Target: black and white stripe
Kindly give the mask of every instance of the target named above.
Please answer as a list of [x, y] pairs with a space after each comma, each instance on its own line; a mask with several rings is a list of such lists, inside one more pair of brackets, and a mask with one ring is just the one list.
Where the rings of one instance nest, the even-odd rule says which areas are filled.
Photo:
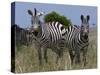
[[81, 27], [77, 27], [76, 25], [71, 25], [67, 28], [65, 33], [66, 45], [69, 49], [69, 53], [71, 58], [72, 64], [74, 60], [74, 56], [75, 58], [75, 62], [78, 63], [80, 62], [80, 53], [82, 50], [83, 54], [83, 60], [85, 64], [86, 62], [86, 58], [87, 48], [89, 44], [89, 40], [88, 36], [89, 32], [89, 16], [85, 17], [82, 15], [81, 16]]
[[[65, 28], [64, 27], [61, 23], [57, 22], [52, 21], [54, 22], [42, 23], [39, 18], [40, 16], [36, 14], [38, 14], [40, 13], [35, 10], [37, 9], [34, 9], [35, 13], [35, 16], [30, 9], [29, 11], [28, 9], [28, 13], [32, 16], [32, 21], [31, 19], [32, 26], [30, 30], [37, 38], [37, 40], [39, 43], [40, 48], [39, 46], [38, 49], [39, 47], [38, 51], [39, 55], [38, 53], [39, 56], [40, 64], [42, 63], [42, 56], [41, 52], [42, 54], [41, 49], [42, 47], [44, 50], [44, 58], [46, 61], [47, 63], [47, 48], [51, 48], [53, 51], [57, 53], [58, 57], [57, 58], [61, 57], [63, 54], [62, 55], [63, 51], [62, 50], [65, 45], [63, 44], [65, 44], [64, 41], [63, 37], [65, 32]], [[58, 59], [57, 60], [58, 62]]]
[[[63, 51], [62, 49], [65, 47], [64, 39], [63, 41], [63, 35], [62, 37], [63, 33], [64, 35], [65, 29], [62, 24], [61, 24], [58, 22], [51, 22], [41, 25], [41, 29], [43, 30], [37, 33], [41, 35], [37, 35], [37, 38], [40, 44], [40, 47], [44, 49], [44, 57], [47, 63], [47, 48], [51, 48], [55, 53], [56, 51], [57, 56], [58, 54], [57, 60], [58, 62], [58, 58], [62, 56], [63, 54], [62, 55]], [[40, 56], [39, 60], [41, 60], [41, 56]], [[39, 49], [39, 53], [41, 52]], [[40, 55], [42, 54], [38, 54]]]

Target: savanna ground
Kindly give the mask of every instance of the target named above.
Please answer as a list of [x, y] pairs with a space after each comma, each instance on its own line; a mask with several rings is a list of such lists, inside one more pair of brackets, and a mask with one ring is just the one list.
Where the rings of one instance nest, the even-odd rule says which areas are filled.
[[89, 44], [90, 42], [87, 55], [87, 65], [84, 67], [83, 67], [80, 65], [76, 65], [70, 66], [70, 62], [69, 55], [67, 50], [64, 51], [64, 54], [60, 64], [56, 64], [55, 61], [56, 63], [56, 55], [57, 57], [56, 52], [55, 54], [52, 50], [48, 49], [47, 53], [48, 59], [48, 63], [45, 63], [43, 59], [44, 64], [40, 66], [39, 65], [38, 54], [36, 48], [34, 48], [34, 45], [28, 46], [29, 47], [25, 46], [21, 46], [23, 45], [17, 46], [16, 45], [15, 54], [15, 72], [17, 73], [21, 73], [25, 72], [23, 73], [30, 72], [38, 72], [51, 71], [66, 70], [82, 69], [86, 69], [97, 68], [97, 28], [95, 27], [90, 29], [89, 40]]

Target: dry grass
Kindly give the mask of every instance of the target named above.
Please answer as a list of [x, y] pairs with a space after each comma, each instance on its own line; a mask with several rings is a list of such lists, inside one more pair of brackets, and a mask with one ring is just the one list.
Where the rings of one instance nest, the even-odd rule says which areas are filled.
[[63, 57], [59, 63], [59, 64], [54, 63], [56, 62], [55, 60], [57, 55], [53, 52], [51, 51], [53, 50], [48, 49], [48, 54], [47, 52], [48, 57], [49, 61], [48, 59], [48, 63], [45, 63], [43, 59], [44, 64], [40, 66], [39, 65], [38, 54], [36, 48], [31, 47], [33, 46], [28, 47], [24, 46], [16, 47], [15, 64], [15, 72], [18, 73], [34, 72], [38, 72], [42, 71], [40, 72], [49, 71], [55, 71], [62, 70], [77, 69], [84, 69], [82, 68], [86, 69], [95, 68], [97, 67], [97, 33], [96, 28], [92, 28], [90, 32], [90, 40], [89, 49], [87, 55], [87, 60], [88, 62], [86, 66], [84, 67], [83, 67], [80, 65], [76, 65], [70, 66], [70, 61], [69, 57], [68, 52], [64, 52], [64, 53]]

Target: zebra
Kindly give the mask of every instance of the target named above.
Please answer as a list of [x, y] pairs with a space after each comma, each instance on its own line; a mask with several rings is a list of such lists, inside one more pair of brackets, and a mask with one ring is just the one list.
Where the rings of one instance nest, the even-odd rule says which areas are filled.
[[83, 58], [84, 59], [82, 59], [84, 63], [85, 66], [86, 62], [86, 56], [89, 43], [89, 36], [88, 38], [89, 32], [89, 21], [90, 17], [88, 14], [85, 18], [82, 14], [80, 18], [81, 18], [81, 25], [82, 26], [78, 27], [75, 25], [70, 25], [67, 29], [66, 27], [66, 31], [64, 35], [65, 35], [66, 45], [69, 49], [70, 58], [71, 60], [71, 64], [73, 64], [75, 58], [75, 63], [80, 63], [80, 54], [81, 50], [83, 55], [82, 54]]
[[62, 35], [65, 33], [65, 29], [63, 25], [61, 23], [53, 21], [51, 22], [46, 23], [42, 23], [39, 18], [42, 14], [43, 16], [43, 13], [39, 12], [38, 13], [35, 7], [34, 9], [34, 13], [30, 10], [28, 10], [28, 14], [31, 15], [32, 19], [31, 17], [31, 23], [32, 25], [30, 30], [37, 38], [37, 40], [39, 43], [38, 49], [39, 47], [38, 52], [40, 63], [41, 65], [42, 63], [42, 55], [41, 54], [42, 52], [41, 51], [43, 47], [44, 51], [44, 58], [47, 64], [48, 60], [47, 62], [47, 48], [51, 48], [53, 52], [54, 51], [57, 55], [57, 59], [56, 62], [58, 62], [58, 59], [61, 58], [62, 54], [63, 56], [63, 51], [62, 51], [64, 47], [64, 44], [66, 43], [63, 42], [64, 40]]

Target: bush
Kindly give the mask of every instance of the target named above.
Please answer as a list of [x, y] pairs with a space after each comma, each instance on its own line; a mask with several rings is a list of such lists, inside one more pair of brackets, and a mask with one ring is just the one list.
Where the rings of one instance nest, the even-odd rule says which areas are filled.
[[72, 22], [68, 19], [67, 18], [67, 17], [60, 15], [54, 11], [50, 13], [48, 13], [48, 14], [44, 16], [44, 21], [47, 22], [57, 21], [64, 25], [65, 27], [65, 28], [69, 26], [71, 23]]

